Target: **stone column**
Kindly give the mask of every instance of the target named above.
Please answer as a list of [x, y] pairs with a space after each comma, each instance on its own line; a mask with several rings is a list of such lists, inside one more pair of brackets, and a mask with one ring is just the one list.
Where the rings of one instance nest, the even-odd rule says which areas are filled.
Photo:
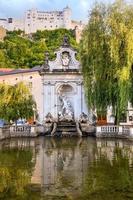
[[44, 91], [43, 89], [44, 93], [44, 99], [43, 103], [44, 115], [44, 119], [46, 115], [50, 112], [51, 114], [51, 97], [52, 99], [51, 92], [51, 85], [50, 81], [48, 81], [46, 82], [45, 80], [44, 85]]
[[42, 91], [41, 95], [42, 101], [42, 108], [39, 118], [40, 116], [40, 119], [41, 123], [44, 119], [44, 75], [41, 76], [42, 84]]
[[74, 102], [75, 106], [75, 120], [78, 120], [80, 115], [82, 112], [82, 82], [80, 81], [76, 83], [77, 89], [77, 94], [75, 96], [75, 104]]
[[55, 84], [53, 81], [51, 84], [51, 113], [54, 118], [56, 118], [56, 107], [55, 106], [56, 104], [55, 99], [56, 101], [55, 94]]
[[82, 84], [82, 112], [83, 112], [88, 115], [89, 111], [88, 113], [88, 109], [85, 97], [85, 93], [83, 83]]

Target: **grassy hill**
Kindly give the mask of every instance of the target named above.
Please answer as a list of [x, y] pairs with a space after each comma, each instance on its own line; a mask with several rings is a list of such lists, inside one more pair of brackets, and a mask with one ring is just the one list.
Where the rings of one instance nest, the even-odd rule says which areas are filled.
[[67, 35], [69, 39], [71, 46], [78, 50], [78, 46], [76, 42], [74, 33], [72, 30], [60, 29], [56, 29], [58, 30], [47, 31], [49, 30], [41, 31], [37, 31], [37, 32], [33, 34], [28, 36], [23, 34], [23, 32], [19, 31], [7, 32], [7, 36], [5, 37], [4, 42], [0, 42], [0, 68], [31, 68], [35, 66], [36, 65], [40, 65], [43, 63], [44, 57], [44, 51], [48, 51], [50, 55], [50, 59], [54, 59], [54, 52], [62, 43], [64, 35]]

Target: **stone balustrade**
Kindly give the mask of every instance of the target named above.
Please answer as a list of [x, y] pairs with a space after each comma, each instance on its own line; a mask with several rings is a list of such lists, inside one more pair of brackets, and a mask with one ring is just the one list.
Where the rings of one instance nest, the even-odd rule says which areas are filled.
[[0, 140], [8, 138], [21, 137], [37, 137], [39, 134], [44, 132], [44, 127], [42, 126], [31, 126], [27, 125], [17, 126], [13, 125], [15, 126], [8, 126], [1, 128], [0, 129]]
[[96, 129], [96, 137], [111, 137], [118, 138], [116, 137], [121, 138], [130, 138], [131, 136], [131, 127], [125, 126], [116, 126], [108, 125], [106, 126], [97, 126]]

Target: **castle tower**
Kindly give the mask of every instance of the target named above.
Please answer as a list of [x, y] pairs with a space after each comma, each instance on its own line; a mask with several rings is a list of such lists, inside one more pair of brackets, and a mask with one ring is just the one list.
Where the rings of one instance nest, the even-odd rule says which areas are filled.
[[72, 13], [71, 9], [67, 6], [67, 7], [63, 9], [63, 13], [64, 23], [64, 28], [69, 29], [71, 29], [71, 17]]
[[27, 33], [33, 33], [37, 31], [36, 23], [37, 17], [37, 10], [35, 9], [30, 9], [32, 10], [28, 10], [25, 15], [25, 33], [29, 34]]

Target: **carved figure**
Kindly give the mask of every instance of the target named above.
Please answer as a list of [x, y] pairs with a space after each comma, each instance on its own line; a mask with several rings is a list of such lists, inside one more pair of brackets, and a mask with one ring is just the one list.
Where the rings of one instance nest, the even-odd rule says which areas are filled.
[[54, 119], [52, 115], [50, 114], [52, 113], [48, 113], [45, 118], [45, 123], [50, 123], [54, 122]]
[[74, 114], [72, 106], [70, 102], [66, 96], [59, 96], [59, 98], [62, 104], [61, 107], [61, 112], [59, 112], [59, 120], [62, 120], [60, 121], [65, 120], [72, 121], [74, 117]]
[[87, 115], [83, 112], [82, 113], [80, 116], [79, 121], [81, 123], [88, 123], [89, 120]]
[[82, 123], [87, 123], [91, 125], [94, 125], [96, 122], [96, 116], [91, 112], [89, 112], [89, 115], [86, 115], [83, 111], [81, 115], [80, 114], [79, 122]]

